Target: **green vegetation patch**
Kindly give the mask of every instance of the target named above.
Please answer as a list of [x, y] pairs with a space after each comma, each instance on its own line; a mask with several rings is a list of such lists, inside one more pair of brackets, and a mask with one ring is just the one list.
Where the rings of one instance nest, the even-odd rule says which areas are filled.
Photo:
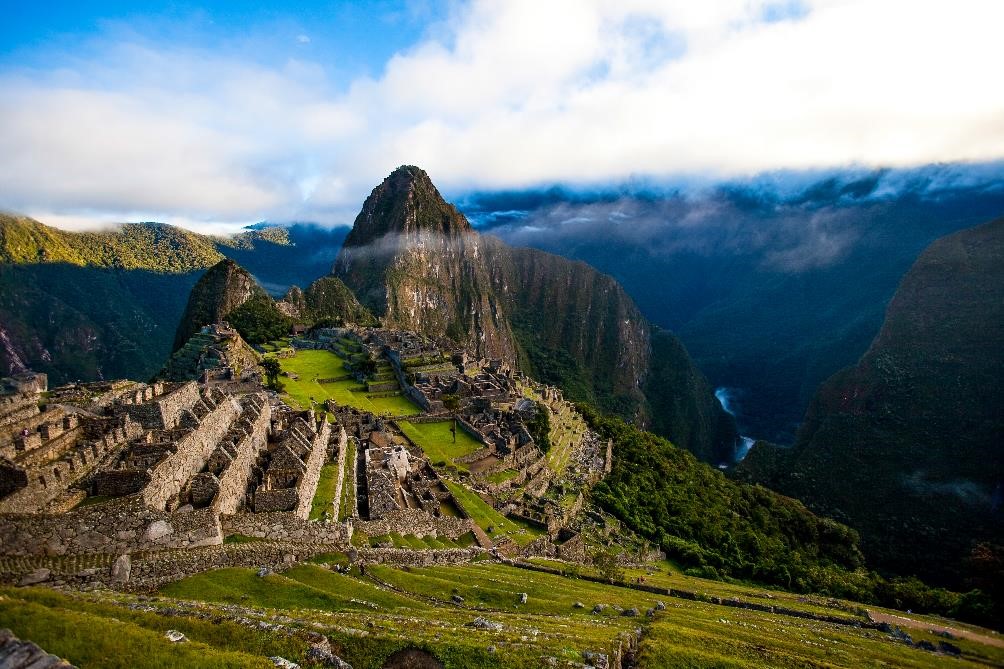
[[[447, 464], [455, 464], [456, 459], [472, 454], [485, 446], [476, 440], [458, 426], [455, 441], [451, 429], [453, 425], [453, 421], [444, 421], [425, 423], [415, 423], [408, 421], [399, 421], [399, 426], [401, 430], [412, 442], [421, 447], [432, 462], [443, 462]], [[457, 465], [458, 468], [467, 469], [462, 465]]]
[[[276, 655], [299, 659], [306, 653], [306, 643], [259, 630], [251, 630], [229, 622], [214, 622], [182, 617], [166, 617], [113, 605], [92, 602], [44, 589], [6, 589], [0, 589], [0, 627], [10, 628], [19, 638], [33, 641], [46, 650], [83, 668], [94, 667], [110, 669], [194, 667], [207, 669], [256, 667], [263, 669], [274, 666], [266, 657]], [[168, 629], [175, 629], [185, 634], [190, 641], [173, 644], [163, 636]]]
[[318, 484], [312, 503], [309, 518], [313, 521], [321, 518], [326, 510], [331, 517], [338, 474], [338, 467], [337, 463], [326, 463], [322, 467]]
[[323, 350], [298, 350], [293, 357], [283, 358], [279, 361], [283, 371], [296, 376], [282, 377], [286, 394], [292, 402], [301, 408], [309, 407], [311, 399], [318, 404], [330, 399], [340, 405], [352, 407], [379, 415], [392, 416], [416, 415], [422, 412], [420, 408], [403, 395], [397, 394], [379, 397], [368, 394], [366, 386], [350, 379], [320, 384], [319, 379], [346, 377], [351, 373], [346, 367], [346, 361], [331, 351]]

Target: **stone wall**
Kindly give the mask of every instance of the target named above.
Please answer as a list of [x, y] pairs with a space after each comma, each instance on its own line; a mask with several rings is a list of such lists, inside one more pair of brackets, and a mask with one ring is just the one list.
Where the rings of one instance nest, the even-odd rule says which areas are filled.
[[183, 384], [170, 392], [150, 401], [144, 401], [155, 397], [154, 389], [147, 387], [137, 392], [141, 393], [137, 399], [146, 403], [125, 405], [125, 412], [134, 420], [139, 422], [149, 429], [171, 429], [176, 425], [183, 412], [193, 407], [200, 398], [197, 382], [192, 381]]
[[394, 532], [404, 535], [414, 535], [419, 537], [430, 536], [434, 538], [447, 537], [452, 540], [472, 531], [473, 521], [468, 518], [442, 517], [436, 517], [417, 509], [405, 509], [387, 512], [380, 520], [365, 521], [359, 520], [354, 520], [354, 530], [362, 532], [371, 537], [386, 535]]
[[[165, 509], [169, 501], [175, 498], [189, 480], [201, 470], [208, 458], [240, 413], [239, 405], [232, 399], [226, 396], [199, 423], [197, 427], [177, 440], [175, 444], [177, 450], [157, 464], [151, 473], [150, 480], [142, 493], [143, 500], [150, 507], [156, 509]], [[183, 387], [195, 386], [193, 382]], [[164, 397], [169, 398], [176, 393]]]
[[250, 430], [236, 445], [236, 455], [233, 460], [219, 476], [219, 490], [213, 503], [213, 507], [219, 514], [234, 514], [245, 498], [249, 477], [260, 451], [266, 445], [271, 416], [271, 408], [264, 394], [245, 397], [244, 403], [245, 411], [241, 418], [248, 417]]
[[322, 419], [319, 430], [315, 433], [311, 441], [311, 450], [305, 463], [306, 468], [297, 486], [298, 504], [295, 512], [297, 516], [303, 519], [308, 519], [320, 476], [321, 469], [326, 459], [328, 442], [330, 438], [330, 425], [327, 421]]
[[222, 538], [219, 521], [211, 509], [172, 514], [147, 508], [137, 496], [58, 514], [0, 514], [0, 552], [9, 555], [55, 555], [89, 553], [118, 553], [221, 544]]
[[340, 427], [337, 444], [337, 454], [335, 459], [336, 475], [335, 487], [331, 514], [332, 520], [337, 520], [339, 516], [344, 480], [344, 468], [348, 443], [348, 439], [345, 429]]
[[30, 418], [39, 413], [38, 403], [38, 395], [34, 393], [26, 393], [21, 392], [8, 395], [0, 395], [0, 427], [14, 424]]
[[264, 512], [262, 513], [242, 513], [221, 516], [220, 521], [224, 535], [241, 535], [266, 540], [275, 541], [343, 545], [349, 541], [350, 535], [345, 523], [307, 521], [289, 512]]
[[[70, 440], [57, 445], [63, 450], [61, 458], [46, 464], [44, 468], [28, 467], [24, 474], [24, 485], [17, 491], [0, 500], [0, 513], [32, 513], [40, 510], [65, 492], [69, 486], [79, 481], [92, 472], [102, 459], [120, 448], [131, 438], [136, 437], [141, 430], [139, 424], [125, 418], [121, 425], [110, 429], [97, 440], [76, 444], [81, 432], [85, 436], [91, 433], [90, 423], [108, 425], [103, 421], [86, 420], [80, 427], [71, 419], [63, 424], [73, 424], [72, 433], [62, 432], [55, 440], [60, 441], [65, 438]], [[128, 492], [135, 492], [139, 489], [133, 486]]]

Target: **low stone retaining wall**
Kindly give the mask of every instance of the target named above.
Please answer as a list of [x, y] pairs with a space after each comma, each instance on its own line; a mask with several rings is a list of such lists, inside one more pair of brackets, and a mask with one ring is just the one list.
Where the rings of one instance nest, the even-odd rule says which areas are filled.
[[241, 535], [271, 541], [288, 541], [302, 543], [333, 544], [347, 544], [351, 535], [344, 523], [306, 521], [289, 512], [271, 512], [269, 513], [243, 513], [221, 516], [220, 521], [223, 535]]
[[181, 513], [170, 513], [151, 509], [142, 504], [137, 496], [55, 515], [41, 514], [0, 514], [0, 552], [7, 555], [55, 555], [105, 553], [130, 553], [138, 551], [213, 545], [222, 543], [222, 533], [217, 517], [210, 508]]
[[388, 549], [377, 548], [365, 549], [357, 549], [354, 553], [350, 553], [350, 557], [355, 556], [355, 561], [393, 565], [421, 566], [466, 564], [477, 558], [487, 556], [488, 552], [484, 548], [464, 548], [432, 550]]
[[421, 510], [413, 509], [389, 511], [382, 519], [369, 521], [355, 520], [353, 526], [355, 531], [365, 532], [369, 537], [386, 535], [394, 532], [404, 535], [414, 535], [418, 537], [430, 536], [434, 538], [445, 537], [453, 540], [473, 530], [473, 521], [468, 518], [442, 517], [434, 517]]

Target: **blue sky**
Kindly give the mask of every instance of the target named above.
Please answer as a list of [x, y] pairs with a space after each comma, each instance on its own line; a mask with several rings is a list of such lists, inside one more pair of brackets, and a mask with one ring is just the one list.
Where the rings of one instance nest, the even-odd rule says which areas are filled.
[[6, 6], [0, 29], [0, 64], [12, 68], [30, 67], [49, 68], [97, 50], [109, 40], [134, 40], [148, 43], [165, 42], [256, 60], [264, 64], [278, 64], [289, 58], [305, 58], [324, 63], [334, 86], [345, 86], [360, 76], [378, 76], [389, 57], [419, 41], [429, 28], [445, 18], [449, 7], [447, 3], [376, 0], [361, 2], [284, 3], [206, 2], [14, 2]]
[[109, 221], [161, 220], [197, 228], [229, 229], [257, 220], [348, 223], [371, 188], [399, 163], [422, 165], [447, 194], [547, 187], [595, 188], [627, 183], [710, 184], [768, 173], [915, 166], [933, 163], [990, 162], [1004, 158], [1004, 87], [996, 86], [1004, 45], [996, 31], [1004, 22], [1004, 4], [994, 0], [919, 3], [907, 0], [661, 0], [432, 0], [426, 2], [180, 3], [72, 2], [5, 4], [0, 36], [0, 207], [68, 227]]

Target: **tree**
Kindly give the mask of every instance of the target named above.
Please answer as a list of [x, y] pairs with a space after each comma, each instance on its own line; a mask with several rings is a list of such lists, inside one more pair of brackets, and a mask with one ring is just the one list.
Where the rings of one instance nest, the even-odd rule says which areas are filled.
[[268, 387], [275, 389], [279, 389], [279, 382], [278, 378], [281, 371], [281, 366], [277, 358], [273, 357], [265, 357], [260, 364], [265, 373]]
[[542, 452], [547, 453], [551, 447], [550, 438], [551, 423], [550, 420], [550, 409], [542, 402], [536, 401], [536, 410], [533, 417], [527, 424], [527, 429], [531, 436]]
[[356, 366], [357, 371], [364, 376], [368, 377], [374, 375], [377, 370], [377, 362], [370, 357], [366, 357], [358, 362]]
[[620, 566], [618, 552], [614, 546], [608, 546], [597, 549], [591, 556], [593, 565], [596, 569], [601, 577], [612, 583], [623, 581], [624, 577], [624, 569]]
[[460, 407], [460, 397], [454, 394], [447, 394], [449, 395], [444, 395], [442, 399], [444, 407], [449, 411], [453, 420], [452, 432], [453, 438], [453, 442], [456, 443], [457, 419], [457, 413]]

